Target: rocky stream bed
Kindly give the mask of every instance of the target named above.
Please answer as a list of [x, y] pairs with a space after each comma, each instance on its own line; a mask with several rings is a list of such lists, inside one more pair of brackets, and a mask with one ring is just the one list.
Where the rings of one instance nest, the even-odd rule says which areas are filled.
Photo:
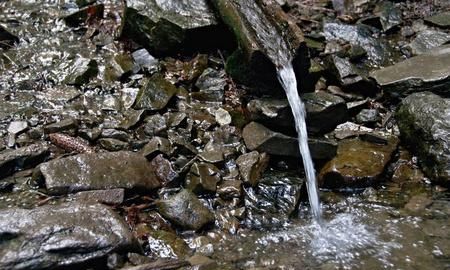
[[[305, 0], [45, 0], [0, 0], [0, 269], [254, 269], [450, 269], [450, 5], [447, 1]], [[299, 93], [306, 106], [309, 144], [319, 183], [323, 214], [322, 224], [312, 222], [292, 113], [268, 55], [276, 54], [279, 38], [269, 39], [260, 24], [272, 23], [294, 55], [293, 65], [299, 84]]]

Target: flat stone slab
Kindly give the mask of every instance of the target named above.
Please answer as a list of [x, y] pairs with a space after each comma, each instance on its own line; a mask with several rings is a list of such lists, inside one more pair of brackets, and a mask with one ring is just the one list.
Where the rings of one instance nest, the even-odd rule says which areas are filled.
[[425, 18], [425, 21], [434, 25], [444, 28], [450, 28], [450, 11], [446, 11], [448, 12], [443, 12], [427, 18]]
[[57, 206], [49, 205], [30, 210], [14, 208], [0, 211], [0, 265], [0, 269], [53, 269], [61, 267], [70, 268], [72, 265], [98, 259], [112, 252], [136, 249], [135, 241], [126, 224], [120, 216], [107, 207], [99, 204], [88, 205], [81, 203], [70, 203]]
[[[301, 157], [298, 145], [298, 141], [297, 138], [291, 137], [271, 130], [260, 124], [255, 122], [250, 122], [243, 130], [243, 138], [248, 149], [252, 151], [256, 150], [260, 152], [265, 152], [274, 155], [296, 157]], [[331, 159], [336, 155], [337, 145], [333, 142], [323, 139], [309, 139], [308, 142], [312, 158], [315, 159]]]
[[39, 166], [39, 171], [45, 179], [45, 185], [49, 194], [62, 194], [86, 190], [98, 190], [120, 188], [142, 190], [151, 190], [160, 187], [160, 181], [156, 174], [154, 169], [144, 156], [128, 151], [120, 151], [118, 152], [92, 153], [82, 154], [50, 161]]
[[371, 73], [370, 76], [375, 79], [384, 91], [392, 94], [405, 95], [412, 92], [429, 90], [433, 91], [450, 92], [450, 44], [433, 49], [428, 53], [413, 57], [397, 64], [377, 70]]

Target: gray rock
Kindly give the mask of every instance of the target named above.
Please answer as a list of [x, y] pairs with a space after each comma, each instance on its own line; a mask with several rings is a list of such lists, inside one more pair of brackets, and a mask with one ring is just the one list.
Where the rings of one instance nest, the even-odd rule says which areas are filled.
[[380, 20], [382, 27], [385, 32], [390, 30], [395, 27], [401, 24], [402, 20], [402, 15], [401, 10], [396, 7], [395, 4], [389, 1], [385, 1], [381, 3], [380, 7], [381, 11], [379, 17], [380, 15]]
[[69, 66], [68, 74], [64, 80], [64, 84], [79, 86], [88, 83], [91, 79], [97, 75], [99, 71], [97, 61], [86, 58], [80, 56], [74, 60], [72, 62]]
[[163, 186], [167, 186], [174, 183], [175, 181], [178, 177], [178, 173], [174, 170], [172, 165], [170, 161], [164, 158], [162, 154], [160, 154], [156, 156], [156, 157], [152, 159], [151, 164], [154, 169], [155, 167], [155, 173], [159, 180], [162, 184]]
[[264, 153], [259, 154], [256, 150], [252, 152], [248, 153], [242, 155], [237, 158], [236, 163], [239, 168], [240, 174], [244, 182], [249, 184], [253, 187], [257, 185], [260, 178], [267, 166], [269, 161], [269, 157]]
[[330, 71], [343, 87], [344, 88], [350, 91], [357, 92], [364, 94], [365, 96], [369, 96], [373, 95], [376, 89], [375, 85], [368, 78], [368, 71], [360, 67], [361, 65], [358, 66], [350, 62], [350, 60], [346, 58], [341, 57], [337, 55], [333, 55], [328, 58], [328, 63]]
[[172, 97], [176, 94], [177, 88], [171, 83], [166, 80], [160, 75], [156, 74], [151, 77], [151, 78], [146, 80], [143, 85], [140, 89], [137, 97], [133, 106], [135, 110], [136, 109], [159, 110], [164, 108]]
[[374, 109], [364, 109], [360, 111], [360, 112], [356, 117], [356, 123], [372, 125], [381, 120], [381, 117], [378, 110]]
[[442, 98], [430, 92], [425, 92], [421, 93], [414, 93], [403, 100], [401, 106], [397, 112], [396, 117], [402, 138], [407, 145], [419, 158], [419, 162], [425, 174], [433, 181], [443, 181], [448, 184], [450, 180], [450, 100]]
[[362, 187], [366, 187], [374, 184], [382, 178], [380, 178], [391, 159], [397, 147], [399, 141], [395, 136], [386, 137], [386, 144], [379, 144], [357, 139], [348, 139], [340, 141], [338, 147], [337, 156], [328, 162], [321, 170], [318, 178], [320, 185], [329, 188]]
[[444, 32], [432, 30], [425, 30], [418, 33], [415, 39], [409, 45], [414, 55], [418, 55], [423, 54], [428, 52], [432, 49], [438, 47], [447, 43], [450, 41], [450, 34]]
[[8, 133], [15, 135], [17, 135], [27, 130], [28, 126], [28, 122], [24, 121], [14, 121], [9, 124], [7, 129]]
[[226, 180], [228, 181], [223, 181], [223, 183], [219, 185], [217, 189], [217, 193], [221, 198], [226, 200], [230, 200], [234, 198], [241, 198], [243, 193], [243, 187], [242, 189], [243, 182], [239, 180]]
[[353, 45], [358, 45], [365, 49], [367, 53], [369, 61], [379, 65], [383, 64], [388, 62], [391, 56], [390, 49], [387, 44], [383, 43], [379, 37], [379, 33], [375, 28], [365, 25], [361, 24], [353, 25], [349, 25], [338, 23], [332, 22], [330, 23], [325, 23], [323, 27], [323, 31], [327, 41], [338, 40], [343, 40]]
[[19, 43], [19, 38], [11, 33], [6, 29], [4, 27], [0, 26], [0, 48], [7, 50], [15, 46], [15, 44]]
[[0, 269], [53, 269], [63, 267], [70, 268], [80, 263], [100, 259], [106, 255], [116, 251], [129, 250], [138, 250], [136, 242], [123, 219], [107, 207], [99, 204], [90, 205], [76, 202], [57, 206], [45, 206], [30, 210], [17, 208], [0, 211], [0, 216], [9, 218], [0, 218], [0, 236], [2, 240], [0, 244]]
[[126, 54], [118, 54], [106, 60], [107, 65], [106, 63], [105, 69], [103, 73], [103, 77], [105, 80], [113, 82], [117, 80], [123, 79], [123, 78], [131, 73], [133, 69], [133, 61], [130, 55]]
[[[307, 113], [306, 119], [308, 132], [312, 134], [323, 134], [332, 130], [339, 124], [346, 121], [347, 115], [347, 108], [343, 99], [337, 96], [321, 91], [320, 92], [308, 93], [301, 95], [301, 98], [305, 104]], [[274, 99], [270, 98], [253, 99], [248, 103], [247, 108], [250, 113], [250, 117], [252, 120], [260, 122], [272, 128], [277, 129], [281, 128], [294, 130], [295, 124], [293, 118], [291, 109], [287, 100]]]
[[125, 195], [125, 190], [120, 188], [118, 189], [101, 190], [87, 191], [83, 191], [79, 192], [74, 195], [74, 199], [79, 201], [80, 202], [85, 202], [89, 201], [92, 202], [96, 202], [113, 205], [117, 205], [123, 203]]
[[110, 151], [120, 151], [125, 149], [128, 147], [128, 143], [121, 140], [110, 138], [102, 138], [98, 140], [98, 144], [104, 149]]
[[140, 70], [142, 70], [146, 72], [152, 72], [158, 70], [158, 60], [151, 55], [150, 54], [145, 48], [134, 51], [132, 54], [132, 56], [134, 60], [135, 66], [132, 70], [136, 73]]
[[371, 73], [371, 75], [386, 93], [389, 93], [393, 95], [406, 95], [412, 92], [419, 91], [438, 91], [449, 92], [450, 86], [450, 69], [448, 68], [450, 65], [450, 45], [446, 45], [434, 49], [427, 53], [417, 56], [411, 58], [391, 66], [377, 70]]
[[46, 125], [45, 127], [44, 125], [44, 133], [48, 134], [61, 132], [63, 131], [74, 130], [78, 128], [78, 120], [77, 120], [73, 118], [67, 118], [60, 121]]
[[172, 149], [170, 142], [168, 139], [160, 137], [153, 137], [144, 147], [140, 152], [143, 155], [148, 158], [151, 158], [155, 156], [160, 153], [162, 153], [166, 155], [166, 156], [170, 156]]
[[206, 163], [194, 163], [191, 167], [189, 172], [186, 177], [186, 181], [185, 185], [187, 189], [197, 194], [212, 193], [216, 193], [217, 185], [221, 179], [220, 171], [217, 167], [212, 164]]
[[294, 176], [277, 172], [264, 175], [257, 187], [246, 189], [245, 204], [247, 215], [244, 221], [246, 225], [253, 228], [272, 227], [277, 227], [287, 221], [289, 217], [297, 208], [300, 201], [302, 191], [302, 187], [304, 180]]
[[[252, 122], [246, 126], [243, 131], [243, 138], [248, 149], [252, 151], [256, 150], [260, 152], [264, 152], [275, 155], [296, 157], [300, 157], [297, 138], [287, 136], [273, 131], [255, 122]], [[335, 156], [337, 149], [337, 145], [330, 141], [323, 139], [309, 139], [308, 142], [311, 153], [313, 159], [330, 159]]]
[[43, 144], [35, 144], [17, 149], [8, 149], [0, 152], [0, 179], [10, 175], [17, 171], [21, 169], [27, 169], [32, 168], [38, 164], [44, 161], [49, 155], [49, 149], [47, 145]]
[[159, 114], [155, 114], [150, 116], [145, 119], [146, 123], [144, 128], [144, 132], [148, 135], [150, 136], [161, 135], [167, 128], [167, 119], [163, 116]]
[[108, 129], [103, 129], [101, 132], [101, 137], [106, 138], [110, 138], [118, 140], [125, 141], [125, 142], [129, 140], [129, 135], [127, 132], [120, 130], [115, 129], [111, 129], [107, 128]]
[[[185, 241], [174, 232], [170, 231], [160, 230], [148, 230], [148, 241], [150, 246], [151, 252], [150, 256], [158, 258], [183, 258], [189, 255], [191, 251], [189, 247]], [[152, 269], [158, 269], [157, 267]]]
[[160, 187], [160, 183], [158, 178], [155, 173], [155, 170], [143, 156], [132, 152], [121, 151], [112, 153], [102, 153], [82, 154], [54, 160], [44, 163], [39, 166], [39, 170], [45, 179], [45, 185], [49, 194], [64, 194], [68, 192], [74, 192], [86, 190], [105, 189], [120, 188], [146, 190], [151, 190]]
[[208, 224], [214, 222], [214, 216], [212, 212], [206, 207], [202, 203], [193, 193], [187, 190], [183, 190], [178, 193], [170, 198], [166, 200], [159, 201], [158, 204], [159, 213], [166, 218], [175, 224], [185, 229], [192, 230], [198, 230]]
[[216, 32], [218, 29], [218, 22], [213, 12], [205, 0], [181, 1], [131, 0], [126, 3], [124, 18], [122, 25], [122, 36], [133, 40], [137, 43], [149, 49], [152, 54], [159, 55], [181, 51], [185, 47], [195, 46], [204, 48], [207, 43], [205, 37], [213, 38], [219, 36]]
[[120, 128], [127, 130], [130, 129], [135, 126], [140, 122], [142, 118], [145, 113], [145, 110], [137, 110], [129, 109], [125, 112], [125, 116], [124, 120], [120, 123]]
[[198, 79], [195, 85], [201, 91], [191, 93], [192, 98], [203, 101], [216, 102], [222, 102], [224, 98], [224, 92], [227, 85], [227, 81], [226, 74], [224, 70], [217, 71], [217, 70], [211, 68], [207, 68]]
[[450, 11], [446, 11], [448, 12], [443, 12], [427, 18], [425, 18], [425, 21], [437, 26], [444, 28], [449, 28], [450, 26]]

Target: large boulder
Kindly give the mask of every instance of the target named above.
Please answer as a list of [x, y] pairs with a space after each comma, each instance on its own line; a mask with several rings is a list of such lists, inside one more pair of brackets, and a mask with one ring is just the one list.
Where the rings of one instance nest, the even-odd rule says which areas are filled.
[[206, 0], [180, 0], [176, 1], [172, 0], [165, 1], [155, 0], [127, 0], [125, 8], [121, 36], [132, 40], [148, 49], [153, 54], [160, 55], [176, 53], [189, 48], [196, 49], [211, 47], [218, 45], [221, 40], [223, 41], [223, 34], [214, 13], [208, 4]]
[[90, 205], [75, 202], [57, 206], [49, 205], [30, 210], [14, 208], [0, 211], [0, 216], [5, 217], [0, 219], [0, 269], [43, 269], [70, 268], [85, 262], [103, 258], [107, 254], [129, 250], [138, 250], [136, 243], [123, 219], [107, 207], [99, 204]]
[[143, 190], [151, 190], [161, 186], [160, 181], [153, 168], [144, 156], [136, 153], [125, 151], [115, 152], [93, 153], [81, 154], [64, 158], [52, 160], [39, 166], [39, 171], [45, 180], [45, 185], [49, 193], [54, 194], [61, 194], [86, 190], [92, 190], [121, 188]]
[[[281, 8], [279, 4], [271, 0], [213, 0], [212, 2], [221, 18], [235, 34], [239, 47], [227, 61], [226, 68], [227, 72], [236, 80], [242, 83], [254, 86], [271, 89], [276, 88], [280, 86], [277, 79], [276, 72], [276, 65], [281, 65], [284, 63], [279, 63], [280, 52], [286, 53], [293, 61], [294, 67], [298, 78], [304, 78], [307, 73], [309, 66], [308, 54], [302, 31], [293, 20], [291, 20]], [[300, 80], [300, 84], [303, 84], [303, 80]]]
[[[296, 157], [301, 157], [298, 145], [298, 141], [297, 138], [288, 136], [271, 130], [256, 122], [252, 122], [243, 128], [243, 137], [246, 145], [249, 150], [256, 150], [260, 152], [263, 152], [274, 155]], [[330, 141], [323, 139], [309, 139], [308, 143], [311, 153], [312, 159], [331, 159], [336, 155], [337, 145]]]
[[359, 139], [347, 139], [340, 141], [337, 152], [337, 156], [327, 163], [321, 170], [319, 176], [319, 184], [324, 187], [329, 188], [362, 187], [367, 187], [379, 181], [386, 167], [389, 163], [397, 147], [399, 141], [394, 135], [386, 138], [382, 143], [374, 143], [370, 141], [366, 141]]
[[426, 175], [434, 181], [443, 181], [450, 184], [450, 99], [446, 99], [429, 92], [422, 92], [413, 94], [404, 99], [399, 109], [396, 114], [396, 117], [401, 134], [401, 138], [414, 153], [419, 156], [419, 162]]
[[380, 86], [382, 90], [393, 95], [406, 95], [412, 92], [421, 91], [437, 91], [449, 93], [450, 85], [450, 45], [446, 45], [434, 49], [427, 53], [417, 56], [411, 58], [391, 66], [377, 70], [371, 73], [371, 77], [373, 77]]

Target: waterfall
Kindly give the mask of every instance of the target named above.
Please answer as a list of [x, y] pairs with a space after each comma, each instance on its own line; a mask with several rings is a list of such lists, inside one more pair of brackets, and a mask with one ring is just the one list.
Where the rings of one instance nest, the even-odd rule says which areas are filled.
[[314, 166], [312, 160], [308, 144], [308, 138], [305, 120], [306, 116], [305, 106], [298, 95], [297, 88], [297, 83], [294, 71], [291, 62], [287, 61], [285, 64], [277, 69], [278, 78], [286, 93], [295, 121], [296, 130], [298, 135], [298, 140], [299, 148], [302, 158], [306, 176], [307, 184], [307, 188], [311, 211], [313, 217], [316, 221], [320, 221], [321, 215], [321, 211], [318, 190]]

